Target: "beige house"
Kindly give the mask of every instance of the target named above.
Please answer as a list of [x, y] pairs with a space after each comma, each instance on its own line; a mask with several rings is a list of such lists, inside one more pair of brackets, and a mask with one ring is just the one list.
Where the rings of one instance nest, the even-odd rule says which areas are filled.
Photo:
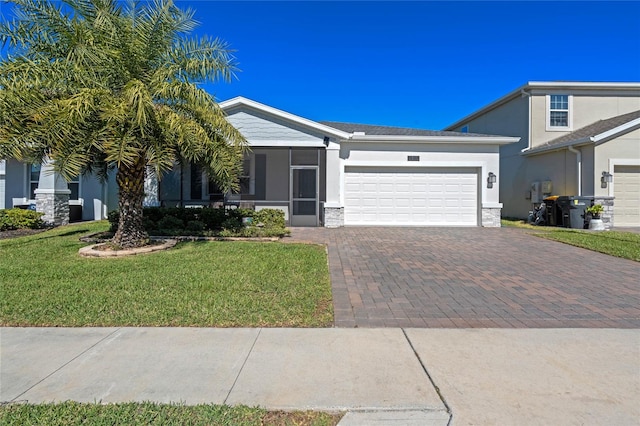
[[609, 226], [640, 226], [640, 83], [550, 82], [530, 82], [444, 129], [446, 130], [521, 137], [520, 142], [500, 147], [500, 171], [499, 182], [503, 217], [526, 217], [529, 211], [547, 195], [589, 196], [606, 206], [605, 223]]

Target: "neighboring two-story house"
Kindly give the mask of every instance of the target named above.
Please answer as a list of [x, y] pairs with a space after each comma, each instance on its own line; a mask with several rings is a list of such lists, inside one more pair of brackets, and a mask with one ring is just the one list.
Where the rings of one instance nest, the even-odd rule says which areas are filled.
[[529, 211], [547, 195], [593, 196], [595, 200], [607, 206], [607, 219], [612, 226], [640, 226], [640, 83], [552, 82], [530, 82], [449, 126], [445, 130], [521, 137], [520, 142], [500, 147], [500, 171], [499, 182], [503, 217], [526, 217]]

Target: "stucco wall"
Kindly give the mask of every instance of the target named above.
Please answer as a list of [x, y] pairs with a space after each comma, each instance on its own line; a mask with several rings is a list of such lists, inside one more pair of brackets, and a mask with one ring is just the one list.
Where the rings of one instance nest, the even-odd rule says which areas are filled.
[[[453, 142], [445, 144], [417, 144], [393, 142], [384, 143], [352, 142], [343, 142], [340, 151], [342, 162], [341, 175], [344, 175], [344, 167], [353, 166], [378, 166], [424, 168], [441, 167], [472, 168], [480, 170], [478, 187], [480, 194], [478, 206], [479, 208], [499, 205], [500, 199], [499, 185], [495, 184], [491, 190], [486, 187], [486, 178], [489, 172], [495, 173], [499, 182], [502, 178], [499, 165], [499, 147], [495, 145], [482, 145], [462, 144]], [[419, 161], [408, 161], [408, 156], [420, 156]]]
[[603, 171], [607, 171], [614, 175], [614, 182], [615, 180], [615, 164], [626, 165], [634, 164], [636, 165], [640, 164], [640, 128], [619, 137], [599, 145], [595, 147], [594, 178], [595, 195], [606, 196], [613, 196], [612, 185], [610, 185], [606, 188], [601, 188], [600, 179]]
[[[569, 91], [550, 91], [548, 92], [536, 92], [532, 97], [532, 147], [534, 147], [596, 122], [596, 121], [613, 117], [638, 110], [640, 110], [640, 92], [635, 94], [616, 94], [610, 93], [597, 96], [592, 93]], [[572, 129], [567, 131], [546, 130], [546, 116], [547, 112], [546, 101], [546, 94], [563, 94], [572, 95], [572, 108], [570, 112], [572, 119]]]
[[504, 104], [471, 121], [465, 123], [454, 130], [460, 131], [464, 125], [468, 125], [470, 133], [478, 133], [521, 137], [520, 142], [500, 147], [500, 175], [497, 180], [500, 190], [500, 201], [504, 204], [502, 215], [506, 217], [525, 217], [530, 209], [530, 203], [524, 195], [530, 184], [527, 179], [526, 174], [525, 160], [520, 154], [521, 150], [529, 146], [528, 133], [529, 98], [525, 96], [515, 98]]

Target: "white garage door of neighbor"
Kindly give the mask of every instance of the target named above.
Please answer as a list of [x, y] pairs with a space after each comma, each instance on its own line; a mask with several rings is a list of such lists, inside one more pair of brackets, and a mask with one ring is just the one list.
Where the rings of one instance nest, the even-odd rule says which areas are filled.
[[622, 166], [616, 165], [614, 169], [614, 226], [640, 226], [640, 166]]
[[345, 225], [394, 225], [447, 226], [453, 225], [478, 226], [478, 177], [475, 169], [442, 169], [406, 168], [347, 167], [345, 173], [345, 208], [344, 215]]

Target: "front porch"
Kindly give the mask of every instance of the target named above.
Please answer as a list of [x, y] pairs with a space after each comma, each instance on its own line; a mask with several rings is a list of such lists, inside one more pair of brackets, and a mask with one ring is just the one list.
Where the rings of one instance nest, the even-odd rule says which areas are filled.
[[164, 175], [157, 185], [157, 200], [147, 198], [149, 205], [192, 207], [209, 206], [213, 207], [244, 208], [259, 210], [266, 208], [278, 209], [283, 211], [288, 226], [322, 226], [324, 222], [323, 210], [326, 197], [326, 152], [324, 148], [306, 148], [284, 147], [270, 148], [254, 148], [244, 156], [243, 172], [240, 178], [240, 191], [223, 193], [197, 164], [178, 165], [170, 172]]

